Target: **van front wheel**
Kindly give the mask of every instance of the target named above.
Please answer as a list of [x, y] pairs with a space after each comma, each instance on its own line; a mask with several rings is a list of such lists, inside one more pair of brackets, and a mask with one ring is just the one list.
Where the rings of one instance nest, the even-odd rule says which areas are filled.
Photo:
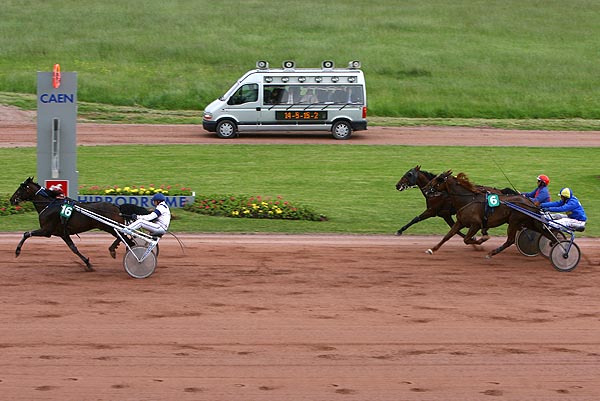
[[335, 139], [341, 140], [345, 140], [350, 138], [352, 133], [352, 128], [348, 121], [339, 121], [334, 124], [332, 128], [332, 134]]
[[237, 126], [233, 121], [229, 120], [223, 120], [218, 123], [216, 129], [217, 137], [225, 139], [229, 139], [235, 137], [237, 132]]

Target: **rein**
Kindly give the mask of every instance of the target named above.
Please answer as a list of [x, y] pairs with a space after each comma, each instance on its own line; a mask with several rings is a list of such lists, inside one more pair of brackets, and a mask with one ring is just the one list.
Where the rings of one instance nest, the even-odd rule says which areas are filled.
[[[52, 198], [48, 193], [45, 187], [41, 186], [35, 193], [30, 201], [35, 204], [37, 203], [39, 204], [48, 203], [44, 209], [39, 212], [40, 215], [49, 207], [53, 204], [64, 200], [71, 201], [76, 204], [84, 204], [89, 205], [94, 202], [78, 202], [69, 198], [63, 199]], [[87, 209], [94, 212], [99, 213], [103, 211], [102, 209], [89, 207]], [[34, 199], [34, 197], [42, 197], [42, 199]]]
[[46, 205], [43, 209], [38, 212], [39, 215], [41, 215], [51, 206], [57, 201], [57, 199], [53, 199], [49, 196], [44, 187], [39, 186], [41, 187], [38, 189], [30, 200], [35, 206], [36, 204], [41, 206]]

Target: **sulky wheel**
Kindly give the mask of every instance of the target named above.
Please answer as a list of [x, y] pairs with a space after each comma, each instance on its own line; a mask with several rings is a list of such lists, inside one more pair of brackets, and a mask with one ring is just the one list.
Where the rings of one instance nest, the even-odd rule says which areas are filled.
[[[135, 246], [147, 247], [148, 243], [142, 239], [137, 237], [132, 239], [135, 243]], [[157, 243], [156, 245], [152, 250], [152, 254], [153, 252], [158, 259], [159, 253], [159, 246]]]
[[539, 238], [541, 234], [530, 229], [524, 228], [517, 233], [515, 241], [517, 248], [524, 256], [533, 257], [538, 255], [540, 251], [538, 244]]
[[581, 258], [581, 253], [579, 247], [575, 244], [568, 240], [561, 240], [552, 247], [550, 254], [550, 259], [556, 270], [563, 272], [569, 272], [576, 268]]
[[124, 255], [123, 264], [126, 271], [131, 277], [140, 279], [149, 277], [154, 271], [157, 264], [157, 260], [155, 254], [151, 252], [147, 255], [145, 259], [141, 261], [139, 259], [145, 254], [147, 247], [135, 246]]
[[[549, 239], [542, 235], [539, 238], [538, 245], [541, 255], [547, 258], [550, 258], [550, 254], [553, 246], [556, 242]], [[558, 240], [562, 240], [566, 239], [566, 235], [562, 232], [553, 230], [552, 233]]]

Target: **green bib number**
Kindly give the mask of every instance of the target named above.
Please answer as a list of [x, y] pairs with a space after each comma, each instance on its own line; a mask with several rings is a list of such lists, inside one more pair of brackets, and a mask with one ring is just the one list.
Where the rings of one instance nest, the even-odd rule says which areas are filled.
[[498, 195], [496, 194], [489, 194], [487, 200], [489, 208], [490, 207], [495, 208], [493, 207], [498, 207], [500, 204], [500, 200]]
[[73, 210], [73, 206], [69, 204], [63, 204], [61, 207], [61, 209], [60, 216], [65, 218], [67, 219], [71, 217]]

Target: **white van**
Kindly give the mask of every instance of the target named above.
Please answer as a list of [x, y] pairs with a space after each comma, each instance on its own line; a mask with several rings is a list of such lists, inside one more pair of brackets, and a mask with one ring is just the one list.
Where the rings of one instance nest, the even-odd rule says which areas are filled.
[[350, 61], [348, 68], [334, 68], [333, 61], [324, 61], [321, 68], [307, 69], [296, 68], [294, 61], [284, 61], [283, 68], [271, 69], [266, 61], [259, 61], [255, 70], [248, 71], [221, 97], [211, 103], [205, 108], [203, 116], [203, 128], [210, 132], [215, 132], [221, 138], [234, 138], [241, 132], [274, 131], [330, 131], [335, 139], [349, 139], [353, 131], [363, 130], [367, 129], [367, 109], [365, 79], [359, 61]]

